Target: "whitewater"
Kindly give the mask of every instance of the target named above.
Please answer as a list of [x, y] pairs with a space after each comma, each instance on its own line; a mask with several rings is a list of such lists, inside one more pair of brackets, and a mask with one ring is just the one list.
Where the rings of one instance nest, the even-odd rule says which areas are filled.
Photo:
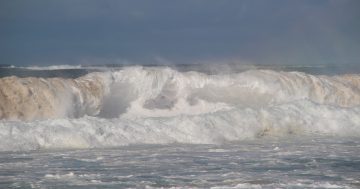
[[[98, 69], [74, 78], [68, 77], [30, 77], [8, 76], [0, 78], [0, 169], [7, 170], [9, 174], [0, 171], [0, 187], [47, 188], [55, 184], [59, 187], [78, 187], [151, 188], [164, 187], [207, 188], [211, 187], [246, 188], [351, 188], [360, 187], [360, 181], [356, 176], [360, 171], [360, 73], [327, 75], [313, 74], [297, 71], [284, 71], [272, 69], [249, 69], [231, 72], [218, 71], [211, 73], [194, 70], [181, 71], [172, 67], [160, 66], [125, 66], [119, 69]], [[34, 178], [30, 173], [42, 166], [40, 161], [50, 168], [45, 171], [39, 170]], [[16, 173], [15, 169], [21, 169], [24, 174]], [[345, 169], [334, 168], [334, 163], [340, 166]], [[192, 171], [191, 173], [181, 170], [181, 167]], [[324, 154], [331, 158], [322, 160]], [[104, 167], [111, 167], [110, 171], [106, 172]], [[126, 169], [130, 164], [135, 167]], [[51, 69], [41, 68], [45, 72]], [[75, 67], [82, 70], [86, 68]]]

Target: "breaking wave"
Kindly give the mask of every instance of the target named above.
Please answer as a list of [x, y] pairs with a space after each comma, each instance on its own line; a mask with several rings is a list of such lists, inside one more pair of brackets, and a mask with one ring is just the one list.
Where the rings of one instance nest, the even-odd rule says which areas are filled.
[[343, 136], [360, 136], [360, 75], [317, 76], [298, 72], [283, 72], [267, 70], [252, 70], [239, 73], [225, 74], [206, 74], [193, 71], [181, 72], [165, 67], [127, 67], [121, 70], [109, 72], [95, 72], [76, 79], [50, 78], [26, 78], [8, 77], [0, 79], [0, 120], [0, 150], [26, 150], [46, 148], [80, 148], [105, 147], [144, 143], [154, 144], [179, 143], [218, 143], [267, 136], [309, 135], [314, 134]]

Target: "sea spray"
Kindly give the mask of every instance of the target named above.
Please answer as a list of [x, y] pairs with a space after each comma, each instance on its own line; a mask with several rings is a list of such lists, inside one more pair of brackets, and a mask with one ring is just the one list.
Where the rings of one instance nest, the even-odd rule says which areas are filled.
[[286, 72], [267, 70], [251, 70], [239, 73], [223, 74], [206, 74], [193, 71], [181, 72], [165, 67], [126, 67], [119, 71], [96, 72], [74, 79], [50, 78], [27, 78], [7, 77], [1, 79], [1, 115], [3, 119], [0, 123], [0, 150], [27, 150], [40, 149], [112, 147], [133, 144], [167, 144], [171, 143], [212, 144], [268, 137], [278, 137], [308, 135], [360, 136], [360, 75], [317, 76], [299, 72]]

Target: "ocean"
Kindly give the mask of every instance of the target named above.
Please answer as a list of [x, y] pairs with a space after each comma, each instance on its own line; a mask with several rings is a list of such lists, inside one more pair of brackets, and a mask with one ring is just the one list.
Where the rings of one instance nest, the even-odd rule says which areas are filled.
[[360, 69], [356, 66], [333, 66], [327, 65], [313, 66], [217, 65], [150, 65], [64, 66], [26, 67], [4, 66], [0, 68], [0, 188], [360, 188]]

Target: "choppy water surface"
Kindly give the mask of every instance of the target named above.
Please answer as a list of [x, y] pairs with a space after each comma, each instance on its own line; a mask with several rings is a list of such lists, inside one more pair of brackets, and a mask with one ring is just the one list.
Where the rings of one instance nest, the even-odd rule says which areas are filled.
[[161, 145], [140, 145], [108, 149], [95, 149], [21, 152], [0, 152], [0, 188], [161, 188], [181, 187], [188, 188], [208, 188], [212, 187], [225, 188], [360, 188], [360, 138], [315, 137], [308, 138], [297, 138], [266, 139], [247, 141], [218, 145], [181, 145], [177, 144]]

